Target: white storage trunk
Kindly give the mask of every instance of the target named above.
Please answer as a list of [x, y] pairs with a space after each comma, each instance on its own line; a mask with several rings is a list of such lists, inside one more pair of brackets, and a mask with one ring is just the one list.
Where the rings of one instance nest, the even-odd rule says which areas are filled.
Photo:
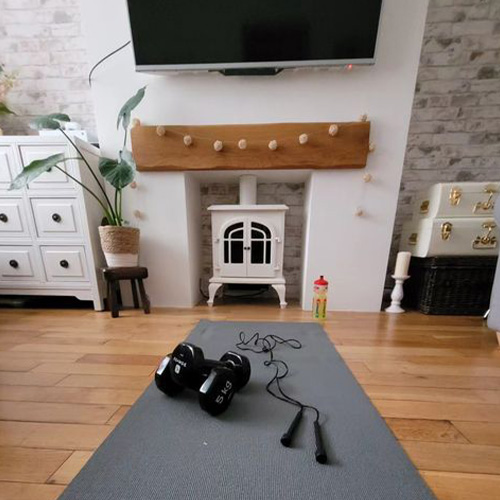
[[410, 251], [414, 257], [444, 256], [493, 256], [498, 254], [498, 242], [500, 235], [495, 221], [492, 217], [474, 218], [428, 218], [408, 221], [403, 226], [400, 245], [400, 251]]
[[493, 215], [494, 205], [500, 190], [500, 182], [494, 182], [490, 183], [482, 182], [460, 182], [456, 183], [442, 183], [436, 184], [418, 196], [416, 202], [413, 217], [414, 219], [429, 218], [483, 218]]

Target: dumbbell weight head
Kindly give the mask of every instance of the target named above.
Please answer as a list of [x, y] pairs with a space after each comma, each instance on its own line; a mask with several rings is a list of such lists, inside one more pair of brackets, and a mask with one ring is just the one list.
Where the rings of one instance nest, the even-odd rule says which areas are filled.
[[199, 390], [199, 403], [202, 409], [214, 416], [221, 414], [227, 409], [236, 391], [236, 376], [232, 369], [222, 367], [212, 369], [207, 379], [201, 386]]
[[202, 382], [200, 367], [203, 365], [204, 359], [203, 351], [199, 347], [185, 342], [180, 344], [176, 347], [171, 355], [172, 361], [170, 365], [170, 369], [171, 375], [174, 381], [181, 385], [197, 390]]
[[174, 396], [183, 391], [183, 387], [175, 382], [172, 377], [171, 371], [170, 370], [171, 358], [172, 357], [168, 356], [163, 359], [155, 373], [155, 382], [158, 389], [164, 393], [170, 396]]
[[250, 378], [251, 374], [251, 366], [249, 361], [247, 357], [234, 352], [229, 351], [223, 355], [220, 359], [221, 362], [228, 362], [233, 365], [234, 368], [236, 388], [237, 391], [244, 387], [248, 382]]

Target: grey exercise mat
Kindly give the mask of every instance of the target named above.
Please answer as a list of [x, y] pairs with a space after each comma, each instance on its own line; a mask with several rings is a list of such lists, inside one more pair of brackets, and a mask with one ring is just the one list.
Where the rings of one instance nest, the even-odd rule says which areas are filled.
[[248, 385], [235, 396], [227, 412], [218, 417], [211, 417], [199, 408], [196, 392], [186, 391], [174, 399], [159, 392], [153, 382], [61, 496], [62, 500], [212, 500], [298, 500], [327, 499], [350, 500], [424, 500], [435, 499], [386, 425], [363, 392], [320, 326], [309, 323], [201, 322], [189, 335], [189, 341], [203, 347], [206, 357], [218, 359], [225, 351], [234, 350], [240, 330], [250, 335], [258, 331], [263, 335], [272, 333], [287, 338], [298, 338], [304, 346], [300, 351], [280, 346], [274, 354], [290, 363], [290, 374], [283, 384], [290, 394], [319, 407], [324, 417], [322, 427], [327, 443], [330, 464], [322, 466], [315, 461], [312, 415], [303, 420], [293, 448], [284, 448], [278, 440], [296, 414], [296, 408], [276, 400], [265, 391], [265, 385], [273, 374], [273, 369], [262, 365], [267, 355], [247, 353], [252, 365], [252, 377]]

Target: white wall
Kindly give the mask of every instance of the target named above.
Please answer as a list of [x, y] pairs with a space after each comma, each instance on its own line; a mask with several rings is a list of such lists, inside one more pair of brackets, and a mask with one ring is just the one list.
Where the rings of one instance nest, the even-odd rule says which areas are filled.
[[[353, 121], [366, 111], [372, 122], [372, 137], [378, 148], [369, 158], [368, 169], [374, 176], [374, 183], [365, 187], [362, 181], [363, 171], [334, 171], [312, 172], [308, 212], [311, 217], [305, 251], [303, 306], [310, 307], [312, 282], [321, 272], [332, 282], [330, 308], [372, 311], [379, 310], [400, 181], [417, 69], [428, 0], [385, 0], [376, 63], [374, 67], [356, 68], [350, 72], [335, 70], [285, 72], [276, 77], [224, 77], [217, 74], [190, 74], [155, 76], [135, 73], [131, 48], [116, 55], [95, 72], [93, 91], [99, 137], [105, 154], [112, 154], [121, 144], [115, 129], [116, 115], [122, 103], [142, 85], [147, 84], [147, 95], [137, 114], [144, 124], [204, 124], [300, 121]], [[192, 301], [191, 285], [192, 269], [199, 264], [188, 258], [189, 240], [186, 228], [181, 229], [182, 221], [187, 221], [186, 186], [180, 180], [185, 174], [173, 173], [150, 173], [138, 175], [140, 189], [128, 195], [129, 211], [139, 209], [145, 212], [145, 220], [139, 224], [142, 231], [142, 261], [150, 267], [149, 291], [155, 305], [190, 305]], [[84, 0], [81, 5], [90, 61], [96, 61], [130, 38], [125, 0]], [[357, 219], [352, 212], [361, 204], [367, 215]]]

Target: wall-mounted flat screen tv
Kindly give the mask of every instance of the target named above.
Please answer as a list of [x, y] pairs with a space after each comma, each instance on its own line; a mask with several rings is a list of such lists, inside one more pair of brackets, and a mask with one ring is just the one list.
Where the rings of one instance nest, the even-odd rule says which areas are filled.
[[322, 66], [352, 64], [374, 64], [382, 0], [128, 0], [129, 15], [136, 66], [139, 71], [172, 70], [219, 70], [253, 68], [285, 68], [305, 66]]

